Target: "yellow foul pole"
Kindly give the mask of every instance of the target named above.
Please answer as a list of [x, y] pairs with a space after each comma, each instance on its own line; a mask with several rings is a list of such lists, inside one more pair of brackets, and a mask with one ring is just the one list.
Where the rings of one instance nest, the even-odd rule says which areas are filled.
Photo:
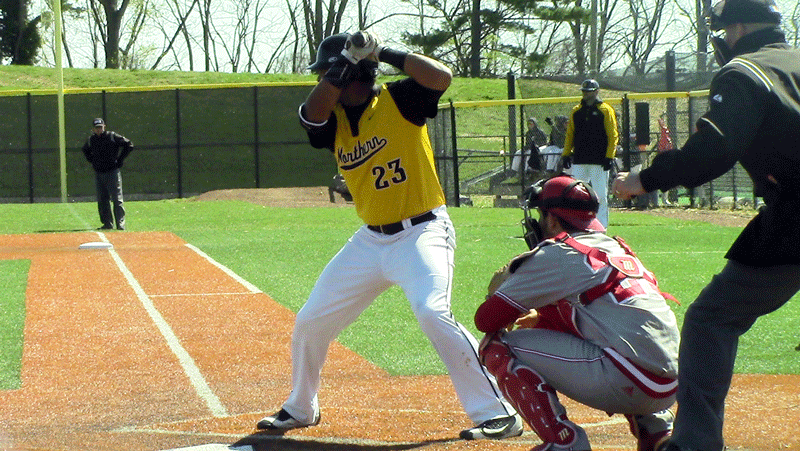
[[62, 65], [62, 39], [61, 0], [53, 0], [53, 6], [55, 22], [55, 34], [54, 38], [55, 60], [58, 73], [58, 91], [57, 95], [58, 103], [58, 126], [61, 188], [61, 202], [67, 202], [66, 154], [65, 135], [64, 98], [63, 68]]

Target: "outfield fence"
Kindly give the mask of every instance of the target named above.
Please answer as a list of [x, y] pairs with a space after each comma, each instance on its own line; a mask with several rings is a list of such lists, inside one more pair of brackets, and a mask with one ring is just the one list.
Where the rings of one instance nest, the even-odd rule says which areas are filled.
[[[104, 117], [108, 128], [131, 139], [135, 147], [123, 167], [123, 185], [126, 199], [139, 200], [188, 197], [212, 190], [330, 185], [337, 168], [330, 152], [311, 148], [297, 120], [297, 109], [314, 86], [314, 82], [219, 85], [160, 86], [143, 88], [69, 89], [64, 92], [66, 194], [69, 200], [94, 200], [94, 176], [81, 151], [95, 117]], [[546, 124], [567, 116], [580, 97], [555, 97], [476, 102], [456, 102], [440, 105], [439, 115], [428, 123], [437, 166], [449, 206], [469, 205], [476, 196], [490, 196], [495, 206], [517, 206], [520, 193], [538, 178], [556, 171], [561, 149], [558, 145], [541, 149], [548, 172], [526, 172], [525, 122], [534, 116], [546, 133], [553, 128]], [[0, 92], [0, 174], [0, 202], [50, 202], [60, 200], [61, 184], [57, 92], [44, 90], [25, 92]], [[707, 91], [628, 94], [604, 99], [617, 110], [620, 130], [620, 150], [614, 171], [645, 168], [658, 151], [660, 119], [670, 132], [675, 146], [684, 143], [693, 130], [695, 121], [707, 110]], [[667, 196], [640, 196], [632, 205], [645, 208], [665, 202], [696, 207], [717, 208], [756, 207], [750, 180], [739, 165], [715, 181], [692, 190], [676, 189]], [[612, 199], [611, 206], [632, 206]]]
[[[327, 185], [336, 173], [336, 164], [329, 152], [311, 148], [297, 118], [297, 108], [304, 100], [315, 83], [269, 83], [261, 85], [209, 85], [139, 88], [71, 89], [64, 92], [66, 190], [70, 200], [95, 198], [93, 171], [80, 149], [91, 132], [93, 117], [104, 117], [108, 129], [130, 138], [135, 147], [123, 166], [123, 188], [127, 199], [152, 199], [189, 196], [218, 189]], [[61, 188], [57, 93], [51, 91], [0, 92], [0, 114], [4, 119], [0, 124], [0, 202], [46, 202], [60, 199]]]

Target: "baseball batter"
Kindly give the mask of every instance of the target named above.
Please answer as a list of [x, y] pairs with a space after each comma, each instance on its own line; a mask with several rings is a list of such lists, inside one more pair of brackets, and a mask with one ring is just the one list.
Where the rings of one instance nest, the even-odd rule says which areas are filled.
[[597, 218], [598, 198], [590, 186], [567, 176], [559, 176], [533, 185], [527, 200], [528, 208], [539, 208], [541, 217], [539, 221], [532, 219], [526, 209], [526, 240], [533, 249], [515, 258], [493, 277], [486, 300], [476, 312], [475, 320], [477, 328], [487, 334], [481, 343], [481, 360], [495, 376], [504, 394], [543, 442], [532, 451], [589, 451], [591, 447], [586, 432], [568, 418], [557, 392], [604, 412], [624, 414], [638, 443], [638, 451], [663, 451], [671, 433], [673, 416], [669, 409], [675, 401], [679, 333], [675, 317], [655, 279], [621, 238], [610, 238]]
[[[393, 285], [402, 287], [420, 326], [445, 364], [463, 408], [477, 426], [462, 431], [461, 438], [467, 439], [512, 437], [522, 434], [522, 421], [511, 405], [502, 398], [493, 377], [479, 364], [476, 339], [455, 319], [450, 311], [455, 235], [436, 172], [425, 120], [436, 116], [438, 101], [451, 82], [450, 69], [425, 56], [382, 47], [374, 35], [360, 31], [352, 36], [346, 33], [329, 36], [320, 44], [316, 62], [308, 68], [321, 76], [318, 83], [299, 110], [300, 123], [306, 128], [312, 147], [331, 149], [353, 198], [356, 211], [364, 223], [325, 267], [303, 308], [298, 312], [292, 338], [293, 384], [291, 394], [280, 411], [259, 421], [257, 429], [286, 430], [320, 423], [318, 396], [320, 375], [330, 343], [370, 305], [378, 295]], [[378, 60], [392, 65], [409, 75], [407, 79], [375, 86]]]

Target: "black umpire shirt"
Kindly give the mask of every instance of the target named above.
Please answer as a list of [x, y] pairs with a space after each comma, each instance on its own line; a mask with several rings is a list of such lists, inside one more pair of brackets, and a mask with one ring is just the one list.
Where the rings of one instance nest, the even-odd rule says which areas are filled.
[[733, 53], [736, 57], [723, 67], [713, 80], [710, 89], [710, 109], [697, 123], [697, 132], [692, 135], [682, 149], [658, 154], [651, 166], [641, 172], [641, 183], [647, 192], [659, 189], [665, 191], [678, 185], [695, 187], [712, 180], [727, 172], [739, 161], [753, 180], [755, 195], [763, 198], [765, 205], [743, 231], [726, 254], [726, 258], [751, 266], [769, 266], [785, 264], [800, 264], [800, 51], [786, 44], [784, 34], [777, 27], [744, 35], [734, 46]]
[[92, 164], [93, 168], [96, 172], [107, 172], [118, 168], [122, 166], [124, 160], [133, 149], [133, 145], [131, 141], [123, 136], [111, 131], [106, 131], [98, 135], [93, 134], [88, 138], [82, 149], [87, 160]]

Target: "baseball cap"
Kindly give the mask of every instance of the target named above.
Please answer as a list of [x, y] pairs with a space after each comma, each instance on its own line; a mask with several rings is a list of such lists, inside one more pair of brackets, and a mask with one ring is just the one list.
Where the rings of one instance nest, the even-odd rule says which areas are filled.
[[712, 6], [708, 19], [709, 28], [713, 31], [717, 31], [722, 29], [729, 25], [740, 23], [756, 23], [781, 24], [781, 14], [774, 0], [721, 0]]
[[104, 120], [101, 118], [95, 118], [93, 121], [93, 126], [96, 126], [105, 125]]
[[606, 232], [605, 228], [597, 218], [597, 212], [600, 205], [596, 194], [590, 186], [584, 182], [565, 175], [552, 178], [545, 182], [538, 197], [532, 205], [555, 215], [578, 229], [589, 231]]
[[599, 84], [596, 80], [592, 79], [588, 79], [582, 82], [580, 90], [583, 91], [595, 91], [599, 89]]

